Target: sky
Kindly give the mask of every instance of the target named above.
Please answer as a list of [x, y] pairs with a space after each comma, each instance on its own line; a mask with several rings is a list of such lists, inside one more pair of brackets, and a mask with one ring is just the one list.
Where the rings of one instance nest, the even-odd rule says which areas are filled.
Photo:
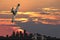
[[[3, 11], [3, 10], [6, 11], [7, 10], [8, 11], [9, 9], [9, 12], [12, 7], [16, 7], [16, 6], [19, 2], [21, 5], [19, 9], [19, 11], [41, 11], [38, 9], [43, 8], [55, 8], [60, 9], [60, 0], [0, 0], [0, 10]], [[6, 2], [7, 2], [7, 3], [6, 4]]]
[[[60, 5], [60, 0], [0, 0], [0, 36], [4, 36], [8, 34], [9, 35], [13, 34], [12, 33], [12, 31], [22, 31], [23, 33], [23, 29], [25, 29], [29, 32], [35, 32], [35, 31], [39, 33], [48, 35], [58, 37], [60, 37], [60, 31], [59, 33], [60, 27], [60, 7], [59, 3]], [[13, 6], [15, 9], [18, 3], [20, 3], [20, 6], [16, 16], [15, 21], [14, 23], [11, 22], [13, 14], [12, 16], [12, 13], [10, 11]], [[33, 27], [34, 28], [35, 28], [34, 30]], [[36, 31], [35, 29], [36, 29], [37, 29]], [[35, 25], [36, 26], [34, 26], [34, 25]], [[31, 30], [30, 31], [30, 29], [31, 29]], [[48, 30], [48, 31], [47, 32], [47, 30]], [[2, 34], [2, 32], [3, 32], [3, 33]]]

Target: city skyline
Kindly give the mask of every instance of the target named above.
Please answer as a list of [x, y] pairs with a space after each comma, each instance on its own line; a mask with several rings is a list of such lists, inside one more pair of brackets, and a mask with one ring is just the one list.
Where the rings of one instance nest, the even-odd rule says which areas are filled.
[[[37, 32], [39, 30], [42, 34], [51, 35], [52, 36], [60, 37], [59, 35], [60, 35], [59, 29], [60, 30], [60, 27], [59, 26], [60, 26], [60, 0], [0, 0], [0, 34], [1, 36], [5, 36], [6, 34], [11, 35], [11, 32], [14, 30], [14, 31], [23, 31], [23, 29], [26, 29], [27, 31], [30, 31], [27, 29], [32, 28], [32, 30], [33, 30], [32, 33], [34, 31], [35, 32], [36, 31]], [[15, 9], [18, 3], [22, 5], [19, 8], [18, 12], [17, 12], [17, 15], [16, 15], [15, 22], [13, 23], [11, 21], [12, 20], [12, 16], [13, 14], [11, 13], [11, 8], [14, 7], [14, 10]], [[35, 24], [36, 25], [35, 28], [37, 29], [37, 31], [33, 29]], [[38, 28], [36, 28], [37, 25], [39, 25]], [[22, 24], [19, 23], [20, 21]], [[24, 28], [24, 27], [27, 27], [27, 28]], [[24, 23], [26, 23], [26, 25]], [[28, 22], [28, 25], [27, 25]], [[31, 24], [29, 25], [29, 24]], [[34, 24], [32, 25], [32, 24]], [[46, 25], [44, 26], [44, 25]], [[39, 29], [39, 28], [41, 28]], [[49, 28], [51, 28], [49, 29]], [[47, 31], [47, 30], [49, 30]], [[44, 31], [46, 31], [44, 32]], [[14, 2], [13, 1], [14, 1]], [[22, 24], [23, 24], [23, 25]], [[40, 25], [39, 25], [40, 24]], [[23, 25], [24, 25], [24, 26]], [[30, 25], [31, 25], [31, 26]], [[28, 26], [28, 27], [27, 26]], [[33, 27], [32, 26], [33, 26]], [[48, 27], [47, 27], [48, 26]], [[51, 27], [50, 26], [51, 26]], [[44, 29], [45, 28], [45, 29]], [[3, 32], [3, 33], [2, 33]], [[45, 32], [46, 32], [46, 33]], [[55, 35], [56, 34], [56, 35]]]

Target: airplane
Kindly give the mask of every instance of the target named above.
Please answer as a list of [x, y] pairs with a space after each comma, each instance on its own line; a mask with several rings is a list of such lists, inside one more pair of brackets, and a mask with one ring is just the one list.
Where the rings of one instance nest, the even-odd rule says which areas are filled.
[[17, 13], [18, 9], [20, 5], [19, 3], [14, 11], [14, 8], [12, 6], [11, 13], [13, 13], [12, 22], [13, 24], [14, 20], [14, 19]]

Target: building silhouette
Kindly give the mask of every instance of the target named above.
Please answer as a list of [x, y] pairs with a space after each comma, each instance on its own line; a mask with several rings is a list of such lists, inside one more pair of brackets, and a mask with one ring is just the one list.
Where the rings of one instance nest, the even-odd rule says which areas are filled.
[[28, 34], [25, 29], [23, 33], [21, 32], [23, 31], [17, 32], [19, 31], [15, 32], [13, 31], [11, 35], [11, 36], [6, 35], [6, 37], [2, 36], [0, 36], [0, 40], [60, 40], [60, 38], [53, 37], [44, 35], [37, 33], [30, 33]]

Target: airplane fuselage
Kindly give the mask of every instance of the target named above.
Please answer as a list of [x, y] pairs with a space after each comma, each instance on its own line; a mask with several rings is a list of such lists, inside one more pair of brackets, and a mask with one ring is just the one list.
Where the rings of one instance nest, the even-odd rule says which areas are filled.
[[14, 8], [11, 9], [11, 12], [14, 14], [12, 15], [16, 15], [19, 7], [20, 5], [19, 3], [14, 11]]
[[12, 22], [14, 22], [15, 15], [17, 14], [18, 9], [20, 5], [19, 3], [14, 11], [14, 8], [11, 9], [12, 14], [13, 12]]

